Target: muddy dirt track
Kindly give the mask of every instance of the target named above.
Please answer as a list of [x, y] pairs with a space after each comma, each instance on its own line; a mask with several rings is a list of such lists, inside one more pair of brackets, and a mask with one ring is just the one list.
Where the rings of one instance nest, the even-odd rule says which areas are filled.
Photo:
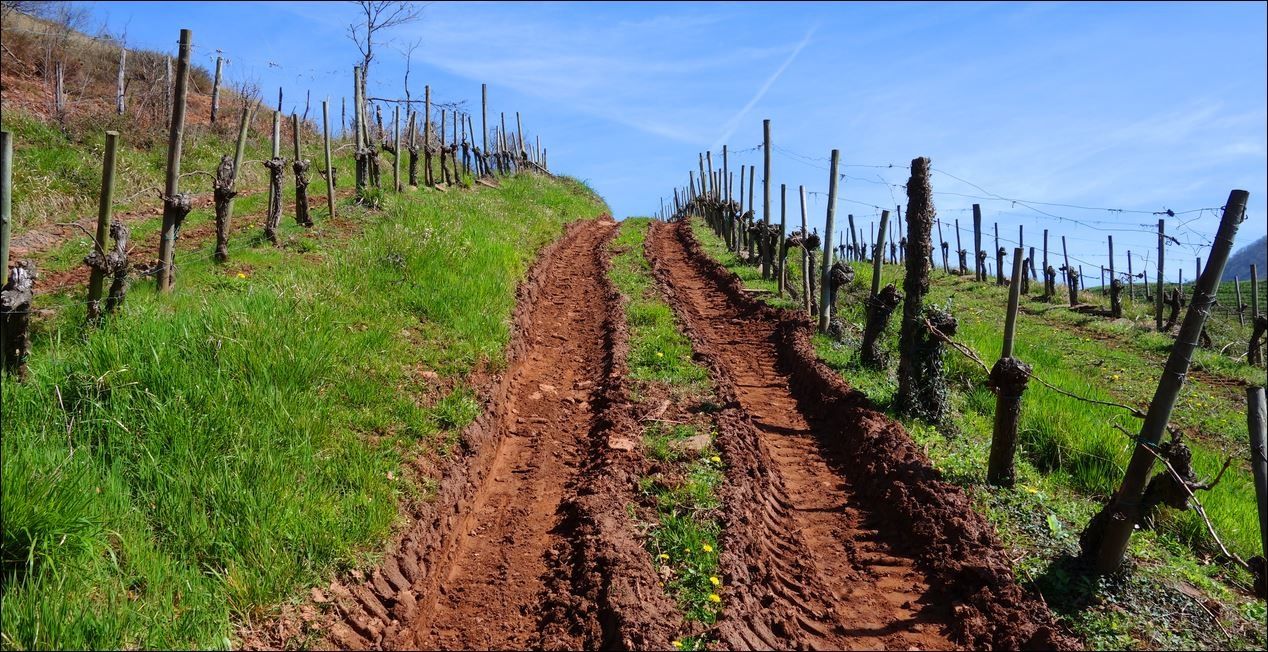
[[[664, 591], [628, 507], [636, 498], [638, 478], [647, 472], [639, 428], [623, 382], [628, 344], [621, 299], [607, 279], [608, 247], [616, 223], [603, 218], [571, 224], [562, 238], [544, 250], [519, 290], [506, 372], [484, 389], [484, 414], [463, 432], [459, 450], [442, 460], [423, 463], [423, 472], [440, 480], [437, 494], [388, 548], [385, 560], [369, 577], [353, 573], [318, 591], [300, 611], [246, 637], [246, 647], [307, 647], [357, 649], [666, 649], [684, 630], [682, 612]], [[994, 535], [960, 490], [941, 481], [900, 425], [877, 412], [814, 358], [808, 324], [795, 314], [768, 308], [745, 295], [733, 276], [704, 257], [687, 228], [678, 224], [654, 224], [645, 249], [660, 285], [725, 403], [716, 416], [718, 446], [727, 468], [722, 497], [721, 568], [726, 589], [721, 618], [707, 635], [718, 649], [845, 649], [1074, 648], [1075, 643], [1058, 632], [1045, 606], [1021, 590]]]
[[942, 481], [900, 425], [868, 407], [867, 400], [815, 359], [808, 322], [795, 313], [771, 309], [745, 294], [737, 279], [704, 256], [685, 223], [654, 223], [647, 247], [658, 280], [728, 404], [717, 436], [729, 463], [723, 562], [736, 598], [725, 609], [717, 630], [723, 646], [764, 648], [905, 649], [1072, 647], [1073, 643], [1056, 632], [1046, 607], [1016, 585], [1007, 559], [991, 531], [960, 490]]

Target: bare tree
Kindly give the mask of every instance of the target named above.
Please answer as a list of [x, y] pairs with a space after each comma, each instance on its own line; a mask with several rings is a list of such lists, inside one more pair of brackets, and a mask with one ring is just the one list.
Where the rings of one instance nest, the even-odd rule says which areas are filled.
[[421, 16], [424, 6], [415, 3], [395, 0], [355, 0], [365, 21], [348, 25], [349, 35], [356, 45], [362, 55], [362, 88], [363, 96], [367, 96], [369, 72], [374, 56], [374, 44], [382, 31], [417, 21]]
[[405, 58], [404, 90], [405, 94], [407, 112], [413, 109], [409, 84], [409, 79], [411, 68], [413, 52], [421, 45], [422, 39], [420, 38], [414, 41], [404, 50]]

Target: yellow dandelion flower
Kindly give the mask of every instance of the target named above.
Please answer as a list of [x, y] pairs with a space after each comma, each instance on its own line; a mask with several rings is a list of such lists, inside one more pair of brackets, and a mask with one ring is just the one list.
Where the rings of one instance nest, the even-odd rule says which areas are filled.
[[721, 459], [720, 457], [715, 455], [710, 458], [711, 461], [715, 463], [721, 463]]
[[241, 272], [240, 271], [237, 275], [238, 278], [243, 279], [247, 278], [245, 274]]
[[676, 640], [675, 640], [671, 642], [673, 643], [672, 644], [675, 648], [679, 648], [679, 649], [683, 647], [683, 645], [680, 641]]
[[657, 357], [662, 357], [664, 356], [663, 352], [659, 352], [660, 351], [656, 352], [656, 354]]
[[669, 555], [664, 553], [662, 553], [658, 555], [659, 559], [663, 560], [667, 560], [669, 559]]
[[1111, 377], [1112, 380], [1119, 380], [1120, 376], [1117, 374], [1113, 374]]
[[703, 551], [707, 553], [708, 552], [712, 552], [713, 550], [712, 546], [708, 544], [703, 544], [702, 547]]
[[715, 576], [710, 576], [709, 581], [715, 586], [720, 586], [721, 582], [719, 578]]
[[708, 597], [709, 601], [716, 603], [720, 603], [721, 599], [719, 595], [715, 593], [711, 593]]

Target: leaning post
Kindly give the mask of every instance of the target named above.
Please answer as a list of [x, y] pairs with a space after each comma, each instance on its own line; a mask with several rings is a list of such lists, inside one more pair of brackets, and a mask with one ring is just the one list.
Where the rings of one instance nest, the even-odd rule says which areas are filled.
[[180, 32], [178, 58], [173, 105], [171, 109], [171, 116], [164, 195], [164, 205], [159, 252], [160, 264], [157, 276], [157, 286], [160, 293], [171, 292], [174, 281], [174, 245], [181, 222], [187, 212], [178, 198], [181, 161], [192, 31], [183, 28]]

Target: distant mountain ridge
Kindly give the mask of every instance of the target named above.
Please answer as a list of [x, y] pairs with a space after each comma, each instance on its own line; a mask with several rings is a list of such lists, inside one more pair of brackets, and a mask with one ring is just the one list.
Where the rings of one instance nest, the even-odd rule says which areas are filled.
[[1268, 236], [1265, 236], [1235, 252], [1229, 259], [1225, 268], [1222, 280], [1231, 281], [1237, 278], [1246, 279], [1250, 278], [1250, 268], [1252, 264], [1256, 265], [1258, 275], [1262, 278], [1268, 269]]

